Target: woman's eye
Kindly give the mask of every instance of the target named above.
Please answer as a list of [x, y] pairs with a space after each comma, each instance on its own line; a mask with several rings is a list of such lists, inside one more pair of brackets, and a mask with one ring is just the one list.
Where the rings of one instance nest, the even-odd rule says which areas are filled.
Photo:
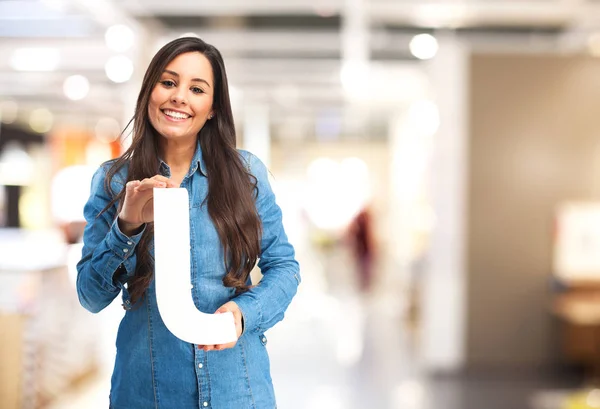
[[193, 93], [198, 94], [205, 92], [200, 88], [198, 87], [192, 87], [191, 89]]
[[161, 83], [162, 84], [167, 87], [171, 87], [175, 85], [175, 83], [173, 81], [169, 80], [165, 80], [161, 81]]

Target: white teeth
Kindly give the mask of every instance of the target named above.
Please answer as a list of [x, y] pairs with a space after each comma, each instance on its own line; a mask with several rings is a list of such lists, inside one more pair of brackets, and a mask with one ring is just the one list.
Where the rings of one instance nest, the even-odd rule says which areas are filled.
[[174, 111], [168, 110], [164, 110], [163, 112], [167, 115], [176, 119], [186, 119], [190, 117], [190, 115]]

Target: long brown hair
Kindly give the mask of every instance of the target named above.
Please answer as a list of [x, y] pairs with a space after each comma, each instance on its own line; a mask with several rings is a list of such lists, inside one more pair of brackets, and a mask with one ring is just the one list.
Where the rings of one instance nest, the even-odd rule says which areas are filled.
[[[154, 176], [159, 172], [159, 135], [149, 122], [148, 107], [150, 96], [167, 65], [178, 55], [189, 52], [200, 52], [210, 61], [214, 78], [213, 119], [207, 121], [198, 134], [208, 177], [208, 193], [204, 203], [218, 233], [223, 250], [226, 273], [223, 279], [224, 286], [235, 288], [238, 294], [248, 290], [248, 277], [259, 256], [262, 229], [255, 202], [257, 190], [257, 181], [246, 169], [236, 148], [236, 136], [225, 68], [221, 54], [215, 47], [195, 37], [183, 37], [168, 43], [159, 50], [150, 63], [143, 80], [134, 115], [126, 128], [133, 122], [133, 136], [131, 145], [109, 168], [105, 182], [105, 188], [114, 198], [102, 212], [117, 203], [120, 211], [124, 199], [125, 187], [117, 194], [112, 191], [111, 181], [124, 165], [128, 165], [127, 181], [140, 180]], [[153, 278], [154, 263], [149, 250], [153, 239], [153, 223], [148, 223], [136, 250], [137, 259], [134, 277], [128, 281], [128, 290], [133, 303], [143, 297]]]

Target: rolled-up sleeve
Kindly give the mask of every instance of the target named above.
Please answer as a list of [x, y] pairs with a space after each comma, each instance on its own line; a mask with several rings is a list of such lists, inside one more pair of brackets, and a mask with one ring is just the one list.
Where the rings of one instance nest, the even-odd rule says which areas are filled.
[[289, 242], [282, 223], [282, 212], [277, 203], [268, 179], [268, 171], [264, 164], [256, 157], [250, 154], [249, 161], [252, 174], [257, 178], [258, 192], [256, 203], [258, 212], [262, 223], [263, 233], [261, 244], [261, 252], [258, 265], [261, 270], [263, 276], [259, 284], [248, 291], [238, 296], [234, 300], [239, 307], [244, 318], [244, 332], [264, 332], [273, 326], [283, 318], [285, 312], [296, 292], [301, 281], [298, 262], [296, 261], [294, 248]]
[[[102, 210], [112, 200], [104, 187], [104, 182], [106, 175], [106, 164], [96, 171], [92, 179], [90, 197], [84, 208], [84, 216], [87, 223], [84, 231], [83, 240], [82, 258], [77, 265], [77, 290], [81, 306], [94, 313], [99, 312], [112, 302], [121, 290], [126, 291], [125, 283], [134, 274], [136, 262], [135, 249], [141, 238], [143, 231], [130, 238], [120, 231], [116, 218], [116, 204], [100, 215]], [[119, 188], [122, 184], [115, 183]]]

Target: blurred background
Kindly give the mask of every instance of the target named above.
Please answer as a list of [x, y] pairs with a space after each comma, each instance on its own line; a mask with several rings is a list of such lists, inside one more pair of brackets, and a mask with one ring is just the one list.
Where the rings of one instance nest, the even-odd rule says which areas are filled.
[[117, 156], [129, 145], [129, 134], [120, 134], [132, 115], [142, 77], [151, 57], [164, 43], [181, 36], [197, 36], [218, 47], [225, 59], [240, 148], [251, 150], [269, 166], [287, 230], [301, 264], [303, 283], [284, 320], [267, 334], [278, 406], [285, 409], [553, 409], [600, 408], [600, 7], [597, 0], [219, 0], [0, 0], [0, 409], [107, 408], [115, 335], [123, 310], [118, 302], [94, 316], [78, 305], [74, 283], [91, 175], [101, 162]]

